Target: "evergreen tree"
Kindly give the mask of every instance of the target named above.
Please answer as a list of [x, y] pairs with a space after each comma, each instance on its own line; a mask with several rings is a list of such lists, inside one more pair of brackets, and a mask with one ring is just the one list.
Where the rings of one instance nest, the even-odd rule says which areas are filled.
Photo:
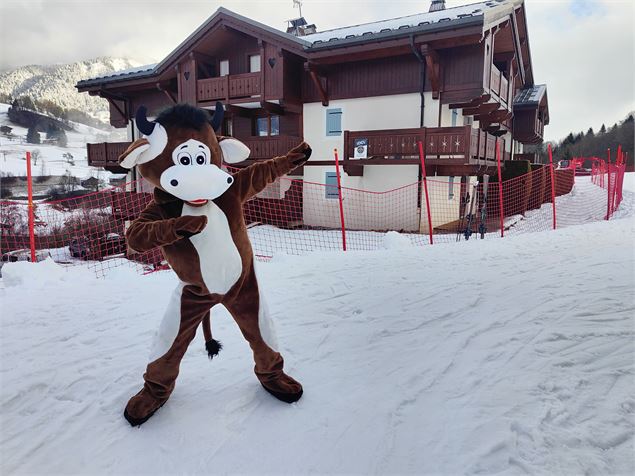
[[37, 131], [35, 126], [30, 126], [27, 132], [26, 141], [29, 143], [36, 144], [40, 144], [40, 136], [38, 132]]
[[602, 125], [599, 132], [601, 133], [599, 134], [605, 134], [606, 132], [606, 128], [604, 124], [602, 124]]

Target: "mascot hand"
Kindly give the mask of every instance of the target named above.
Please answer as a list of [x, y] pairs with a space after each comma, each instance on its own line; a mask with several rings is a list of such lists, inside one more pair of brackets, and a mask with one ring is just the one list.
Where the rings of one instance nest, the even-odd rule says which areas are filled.
[[184, 238], [188, 238], [199, 233], [204, 229], [207, 224], [207, 216], [186, 216], [188, 215], [179, 217], [175, 221], [175, 227], [176, 233]]
[[292, 149], [286, 154], [288, 159], [290, 160], [292, 164], [298, 166], [304, 163], [310, 158], [312, 151], [311, 147], [305, 142], [302, 142], [301, 144]]

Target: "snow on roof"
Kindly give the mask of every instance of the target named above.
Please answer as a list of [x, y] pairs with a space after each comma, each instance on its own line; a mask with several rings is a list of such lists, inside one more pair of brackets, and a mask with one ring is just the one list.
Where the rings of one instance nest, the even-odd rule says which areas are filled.
[[390, 19], [327, 30], [303, 36], [304, 40], [311, 42], [313, 46], [321, 43], [339, 40], [350, 39], [363, 36], [389, 32], [409, 28], [431, 24], [447, 22], [473, 17], [483, 17], [485, 10], [507, 3], [509, 0], [491, 0], [487, 1], [455, 7], [433, 12], [428, 12]]
[[108, 74], [79, 81], [77, 85], [85, 85], [95, 81], [100, 81], [106, 79], [126, 79], [130, 77], [134, 77], [141, 76], [152, 73], [157, 64], [153, 62], [153, 64], [144, 65], [137, 67], [130, 68], [113, 72]]
[[543, 97], [546, 92], [546, 87], [545, 83], [540, 85], [536, 85], [525, 88], [519, 91], [515, 97], [513, 103], [514, 106], [521, 106], [536, 105], [540, 103]]

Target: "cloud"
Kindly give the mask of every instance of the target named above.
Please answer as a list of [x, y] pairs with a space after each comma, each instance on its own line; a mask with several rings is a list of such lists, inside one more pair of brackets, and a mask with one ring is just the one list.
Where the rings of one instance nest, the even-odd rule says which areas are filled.
[[[571, 131], [585, 130], [592, 125], [596, 130], [602, 123], [613, 124], [635, 108], [633, 31], [634, 3], [630, 0], [526, 0], [526, 7], [535, 81], [548, 84], [551, 123], [546, 129], [547, 139], [559, 139]], [[0, 70], [27, 64], [41, 64], [69, 62], [105, 55], [123, 56], [147, 63], [161, 60], [214, 12], [222, 3], [218, 1], [134, 0], [3, 0], [0, 4]], [[427, 10], [428, 4], [425, 0], [395, 0], [388, 3], [384, 0], [304, 0], [303, 15], [321, 30], [417, 13]], [[238, 13], [280, 29], [286, 28], [286, 20], [298, 16], [298, 10], [293, 8], [291, 0], [267, 1], [225, 0], [222, 5]], [[448, 7], [463, 4], [471, 0], [447, 0]]]

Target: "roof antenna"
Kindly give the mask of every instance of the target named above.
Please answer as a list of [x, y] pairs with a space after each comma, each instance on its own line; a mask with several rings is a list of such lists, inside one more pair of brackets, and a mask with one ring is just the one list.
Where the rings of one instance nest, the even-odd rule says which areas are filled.
[[302, 0], [293, 0], [293, 6], [295, 9], [296, 5], [299, 9], [299, 16], [302, 17], [302, 10], [301, 12], [302, 4]]

